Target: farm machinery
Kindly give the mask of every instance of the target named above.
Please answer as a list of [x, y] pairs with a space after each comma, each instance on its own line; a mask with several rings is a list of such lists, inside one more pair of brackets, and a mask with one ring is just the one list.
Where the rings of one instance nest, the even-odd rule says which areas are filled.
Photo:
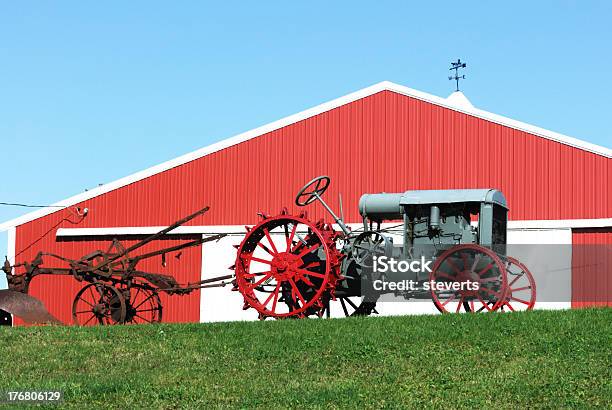
[[[329, 176], [320, 176], [307, 183], [296, 196], [295, 204], [302, 207], [317, 201], [329, 212], [338, 229], [320, 220], [314, 223], [307, 219], [305, 212], [291, 216], [286, 210], [273, 217], [262, 214], [260, 223], [249, 229], [239, 248], [235, 267], [235, 287], [244, 297], [244, 308], [256, 309], [262, 319], [268, 317], [280, 318], [330, 315], [330, 302], [340, 302], [345, 315], [368, 315], [376, 312], [376, 301], [387, 292], [404, 299], [431, 299], [440, 312], [473, 312], [526, 309], [534, 308], [537, 288], [532, 275], [525, 265], [505, 253], [508, 208], [503, 193], [493, 189], [410, 191], [403, 193], [364, 194], [359, 201], [359, 212], [363, 219], [361, 228], [353, 230], [336, 214], [322, 198], [330, 183]], [[408, 266], [425, 262], [432, 265], [430, 270], [383, 272], [375, 270], [376, 260], [396, 259]], [[397, 283], [409, 281], [412, 286], [400, 289]], [[382, 289], [380, 283], [396, 283]], [[385, 228], [384, 223], [400, 222]]]
[[[189, 241], [185, 243], [133, 256], [134, 253], [147, 244], [163, 237], [171, 231], [208, 211], [210, 207], [205, 207], [127, 248], [114, 238], [107, 251], [97, 250], [76, 260], [49, 253], [39, 252], [33, 260], [11, 266], [7, 260], [2, 269], [7, 275], [10, 293], [0, 297], [0, 307], [16, 315], [26, 319], [29, 323], [58, 323], [38, 300], [31, 297], [26, 298], [31, 281], [36, 277], [41, 275], [70, 276], [86, 285], [75, 295], [72, 306], [72, 319], [74, 324], [81, 325], [99, 324], [103, 325], [153, 323], [161, 321], [163, 309], [159, 294], [161, 292], [171, 295], [185, 295], [202, 288], [224, 286], [233, 278], [232, 274], [193, 283], [179, 284], [172, 275], [145, 272], [138, 269], [138, 264], [145, 259], [161, 256], [163, 265], [168, 254], [223, 238], [227, 234], [218, 234]], [[45, 257], [63, 262], [65, 267], [43, 267]]]
[[[243, 309], [256, 309], [260, 319], [277, 318], [330, 317], [332, 303], [340, 305], [345, 316], [377, 314], [376, 303], [387, 295], [406, 300], [431, 300], [440, 312], [479, 312], [533, 309], [536, 296], [536, 286], [532, 275], [524, 264], [506, 254], [507, 204], [502, 192], [492, 189], [409, 191], [402, 193], [363, 194], [359, 202], [360, 226], [350, 226], [322, 199], [330, 183], [330, 177], [320, 175], [299, 190], [294, 202], [301, 208], [318, 201], [334, 219], [334, 225], [321, 220], [312, 222], [305, 211], [293, 216], [285, 208], [276, 217], [259, 212], [260, 222], [246, 228], [247, 232], [237, 249], [236, 263], [229, 268], [235, 273], [181, 285], [170, 275], [140, 271], [137, 266], [140, 261], [161, 255], [163, 265], [164, 255], [224, 238], [224, 233], [201, 238], [175, 246], [133, 256], [139, 248], [166, 235], [179, 226], [207, 212], [206, 207], [127, 248], [115, 239], [107, 251], [95, 251], [76, 260], [41, 252], [31, 261], [11, 266], [8, 262], [3, 266], [12, 292], [27, 293], [31, 280], [38, 275], [68, 275], [85, 284], [72, 301], [72, 320], [77, 325], [145, 323], [161, 322], [163, 308], [158, 294], [184, 295], [198, 289], [231, 285], [244, 299]], [[426, 269], [405, 271], [377, 270], [375, 265], [383, 260], [400, 260], [399, 265], [429, 267]], [[43, 257], [62, 261], [68, 267], [44, 268]], [[409, 281], [410, 287], [401, 287], [396, 284]]]

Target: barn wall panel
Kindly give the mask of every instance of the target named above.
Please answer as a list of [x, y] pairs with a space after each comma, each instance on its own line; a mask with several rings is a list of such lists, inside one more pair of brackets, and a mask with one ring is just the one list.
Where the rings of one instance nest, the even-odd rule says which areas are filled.
[[[230, 147], [83, 202], [78, 206], [90, 208], [90, 214], [81, 222], [67, 210], [62, 210], [17, 227], [17, 262], [31, 259], [39, 249], [74, 256], [88, 252], [94, 244], [85, 242], [77, 245], [55, 242], [54, 233], [57, 227], [92, 227], [165, 225], [205, 205], [212, 207], [208, 213], [190, 222], [194, 225], [234, 225], [255, 223], [258, 210], [276, 215], [284, 205], [295, 213], [294, 195], [303, 183], [320, 174], [327, 174], [333, 179], [326, 198], [335, 210], [339, 204], [338, 195], [342, 193], [345, 216], [349, 222], [359, 222], [357, 203], [361, 194], [368, 192], [396, 192], [411, 189], [477, 188], [496, 187], [505, 193], [511, 208], [509, 216], [513, 220], [603, 218], [612, 217], [612, 196], [609, 187], [612, 182], [612, 160], [527, 133], [389, 91], [384, 91]], [[74, 291], [74, 284], [49, 285], [36, 287], [36, 294], [46, 300], [70, 300]], [[318, 203], [307, 208], [311, 218], [329, 217]], [[198, 312], [184, 311], [185, 316], [173, 316], [177, 321], [199, 316]]]
[[572, 258], [572, 307], [602, 306], [612, 306], [612, 227], [603, 229], [574, 229], [572, 236], [573, 247]]

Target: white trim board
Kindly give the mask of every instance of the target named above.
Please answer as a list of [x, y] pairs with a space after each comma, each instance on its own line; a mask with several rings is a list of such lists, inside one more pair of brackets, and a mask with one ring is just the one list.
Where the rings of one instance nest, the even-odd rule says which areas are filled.
[[595, 228], [612, 227], [612, 218], [603, 218], [599, 219], [581, 219], [559, 220], [535, 220], [513, 221], [508, 221], [508, 229], [513, 230], [548, 229], [557, 229], [570, 228], [574, 229], [583, 228]]
[[[58, 237], [72, 237], [95, 236], [107, 236], [152, 235], [166, 228], [162, 226], [142, 226], [138, 227], [119, 227], [97, 228], [58, 228], [56, 235]], [[180, 226], [169, 232], [170, 235], [196, 235], [224, 233], [246, 234], [245, 227], [238, 225], [232, 225], [230, 226]]]
[[8, 229], [7, 236], [7, 251], [6, 256], [9, 261], [9, 263], [13, 264], [15, 263], [16, 241], [16, 227], [12, 227]]
[[[56, 237], [75, 237], [98, 236], [111, 236], [152, 235], [166, 228], [162, 226], [142, 226], [138, 227], [119, 227], [97, 228], [59, 228], [56, 233]], [[222, 233], [226, 233], [231, 236], [243, 236], [247, 232], [244, 225], [214, 225], [212, 226], [181, 226], [169, 232], [168, 235], [212, 235]], [[361, 227], [361, 224], [347, 224], [353, 228]]]
[[[15, 264], [15, 257], [16, 241], [15, 243], [16, 227], [8, 228], [7, 243], [6, 256], [10, 264]], [[8, 287], [8, 283], [4, 272], [0, 271], [0, 290], [7, 289]]]
[[[495, 114], [462, 104], [458, 105], [451, 100], [426, 93], [387, 81], [383, 81], [336, 99], [268, 124], [237, 135], [168, 161], [58, 202], [52, 205], [56, 207], [61, 206], [68, 207], [143, 179], [240, 143], [339, 107], [382, 91], [390, 91], [469, 115], [522, 131], [612, 159], [612, 150], [604, 147]], [[13, 226], [17, 226], [57, 211], [55, 208], [43, 208], [0, 224], [0, 232]]]
[[[541, 230], [556, 229], [589, 228], [612, 227], [612, 218], [605, 219], [556, 220], [540, 220], [508, 221], [508, 230]], [[118, 227], [96, 228], [59, 228], [56, 233], [56, 237], [112, 236], [147, 235], [151, 235], [160, 231], [166, 227], [161, 226], [143, 226], [139, 227]], [[182, 226], [173, 230], [168, 234], [177, 235], [189, 235], [227, 233], [231, 235], [244, 235], [246, 231], [243, 225], [215, 225], [213, 226]], [[363, 225], [356, 223], [354, 224], [348, 224], [353, 230]], [[382, 224], [383, 229], [387, 226], [398, 225], [395, 223]], [[335, 224], [335, 228], [340, 229]]]

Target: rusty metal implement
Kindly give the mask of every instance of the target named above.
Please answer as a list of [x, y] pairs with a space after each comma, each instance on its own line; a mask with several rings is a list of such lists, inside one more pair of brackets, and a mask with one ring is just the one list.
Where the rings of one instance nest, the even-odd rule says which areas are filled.
[[[158, 293], [163, 292], [170, 295], [186, 295], [197, 289], [226, 285], [235, 276], [227, 275], [191, 283], [181, 284], [171, 275], [147, 272], [137, 269], [140, 261], [161, 255], [164, 262], [167, 254], [223, 238], [226, 234], [218, 234], [189, 241], [185, 243], [138, 255], [132, 256], [135, 251], [147, 244], [163, 237], [176, 228], [207, 212], [210, 207], [205, 207], [177, 221], [169, 226], [129, 247], [125, 247], [115, 238], [106, 251], [97, 250], [78, 259], [70, 259], [51, 253], [39, 252], [33, 260], [12, 265], [7, 260], [2, 269], [6, 273], [10, 291], [4, 291], [0, 305], [1, 309], [20, 317], [26, 322], [35, 323], [60, 323], [45, 308], [41, 301], [27, 295], [31, 281], [39, 275], [70, 276], [86, 284], [75, 296], [72, 306], [72, 319], [74, 324], [81, 325], [104, 324], [151, 323], [162, 321], [163, 307]], [[68, 267], [43, 267], [45, 257], [61, 262]]]
[[43, 303], [39, 300], [29, 295], [11, 290], [0, 290], [0, 309], [20, 318], [25, 322], [31, 324], [63, 324], [61, 322], [49, 313]]

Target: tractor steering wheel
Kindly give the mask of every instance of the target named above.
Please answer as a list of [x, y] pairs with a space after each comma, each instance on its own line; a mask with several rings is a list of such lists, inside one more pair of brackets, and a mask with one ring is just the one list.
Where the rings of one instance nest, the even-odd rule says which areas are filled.
[[296, 197], [295, 201], [296, 205], [301, 206], [305, 206], [320, 198], [327, 189], [331, 179], [327, 176], [320, 176], [315, 178], [301, 188]]

